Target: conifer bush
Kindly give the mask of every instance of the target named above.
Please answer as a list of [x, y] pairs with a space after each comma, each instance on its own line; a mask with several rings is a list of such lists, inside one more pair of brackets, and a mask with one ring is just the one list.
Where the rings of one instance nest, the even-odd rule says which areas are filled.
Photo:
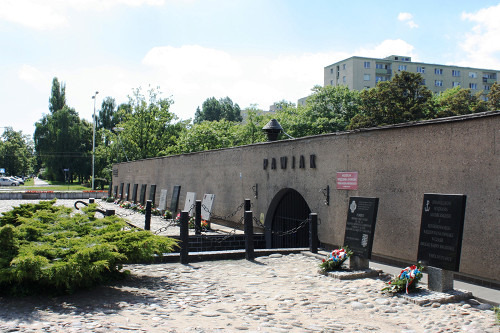
[[124, 277], [130, 273], [122, 270], [122, 264], [129, 262], [138, 262], [153, 261], [153, 255], [171, 252], [177, 244], [173, 239], [154, 235], [148, 231], [126, 230], [127, 224], [121, 218], [114, 216], [99, 218], [95, 216], [96, 205], [90, 205], [82, 210], [82, 214], [74, 214], [71, 208], [54, 205], [55, 200], [31, 204], [23, 204], [0, 215], [0, 293], [6, 295], [26, 295], [38, 293], [46, 293], [57, 294], [70, 293], [78, 289], [87, 288], [119, 278]]

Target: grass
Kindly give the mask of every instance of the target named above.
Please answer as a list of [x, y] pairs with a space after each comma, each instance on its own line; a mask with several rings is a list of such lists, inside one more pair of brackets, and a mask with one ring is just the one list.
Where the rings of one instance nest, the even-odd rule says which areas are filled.
[[[29, 179], [25, 180], [25, 185], [21, 185], [18, 187], [12, 187], [11, 190], [22, 191], [87, 191], [91, 190], [91, 187], [87, 187], [77, 183], [69, 184], [64, 182], [52, 181], [48, 181], [49, 185], [41, 186], [34, 186], [34, 178]], [[108, 186], [105, 186], [106, 191]]]

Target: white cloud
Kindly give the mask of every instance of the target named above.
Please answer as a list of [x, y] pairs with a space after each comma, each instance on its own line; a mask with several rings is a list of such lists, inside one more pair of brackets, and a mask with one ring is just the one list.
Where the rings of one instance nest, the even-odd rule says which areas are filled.
[[404, 22], [411, 28], [418, 28], [418, 24], [416, 24], [413, 20], [413, 15], [410, 13], [405, 12], [401, 12], [398, 16], [398, 20]]
[[362, 48], [357, 51], [357, 55], [368, 57], [383, 58], [392, 55], [411, 56], [413, 61], [418, 60], [418, 56], [414, 53], [414, 46], [401, 39], [397, 39], [395, 40], [385, 40], [379, 44], [369, 49]]
[[42, 83], [46, 78], [44, 74], [36, 68], [32, 66], [24, 64], [19, 70], [18, 73], [19, 78], [24, 81], [30, 83], [34, 85], [38, 85]]
[[464, 42], [460, 44], [461, 48], [467, 53], [466, 59], [458, 65], [471, 66], [483, 68], [500, 68], [500, 62], [499, 58], [500, 48], [499, 38], [500, 34], [500, 4], [498, 5], [482, 9], [474, 13], [463, 13], [461, 19], [475, 23], [472, 31], [466, 34]]
[[39, 30], [51, 30], [67, 26], [69, 24], [68, 13], [69, 9], [82, 10], [100, 10], [98, 11], [108, 10], [119, 5], [138, 7], [143, 5], [152, 6], [159, 6], [164, 4], [164, 0], [45, 0], [41, 1], [37, 0], [0, 0], [0, 19], [23, 25], [27, 27]]

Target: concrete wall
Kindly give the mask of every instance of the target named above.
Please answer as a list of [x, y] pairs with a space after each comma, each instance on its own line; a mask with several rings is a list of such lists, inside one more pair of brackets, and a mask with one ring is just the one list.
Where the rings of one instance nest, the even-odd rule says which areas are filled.
[[[460, 272], [476, 277], [498, 282], [500, 273], [497, 263], [500, 253], [498, 245], [500, 226], [500, 112], [493, 112], [401, 125], [268, 143], [124, 163], [115, 165], [113, 184], [126, 183], [148, 184], [148, 197], [150, 184], [157, 184], [156, 204], [161, 189], [168, 189], [170, 197], [174, 185], [182, 185], [179, 208], [183, 208], [186, 191], [196, 192], [199, 200], [204, 193], [215, 193], [214, 214], [224, 216], [231, 213], [247, 198], [252, 198], [254, 215], [267, 214], [270, 202], [279, 191], [285, 188], [293, 188], [302, 195], [313, 212], [317, 212], [320, 219], [319, 236], [322, 243], [342, 246], [347, 215], [348, 197], [353, 196], [380, 197], [373, 251], [375, 255], [407, 261], [416, 261], [423, 197], [423, 193], [440, 193], [467, 194], [467, 200]], [[358, 191], [336, 190], [336, 171], [355, 171], [359, 172]], [[330, 185], [330, 206], [324, 204], [325, 197], [320, 191]], [[280, 169], [280, 157], [287, 157], [287, 169]], [[311, 168], [309, 163], [310, 155], [315, 155], [316, 168]], [[258, 183], [258, 199], [254, 198], [252, 187]], [[305, 168], [299, 168], [300, 155], [305, 157]], [[277, 168], [271, 169], [272, 158], [276, 158]], [[269, 159], [269, 166], [264, 170], [263, 159]], [[292, 169], [293, 157], [297, 161]]]

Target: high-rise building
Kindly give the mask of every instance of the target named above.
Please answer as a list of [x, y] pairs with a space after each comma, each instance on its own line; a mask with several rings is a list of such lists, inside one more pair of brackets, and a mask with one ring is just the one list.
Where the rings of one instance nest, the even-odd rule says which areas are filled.
[[365, 88], [373, 88], [379, 81], [388, 81], [398, 72], [405, 71], [422, 74], [423, 82], [429, 89], [435, 93], [439, 93], [451, 88], [458, 86], [465, 88], [470, 88], [472, 92], [482, 92], [485, 99], [493, 83], [497, 82], [500, 71], [494, 70], [424, 63], [411, 61], [411, 57], [392, 55], [383, 59], [377, 58], [351, 57], [328, 66], [324, 67], [324, 86], [331, 85], [335, 86], [344, 85], [353, 90], [361, 90]]

